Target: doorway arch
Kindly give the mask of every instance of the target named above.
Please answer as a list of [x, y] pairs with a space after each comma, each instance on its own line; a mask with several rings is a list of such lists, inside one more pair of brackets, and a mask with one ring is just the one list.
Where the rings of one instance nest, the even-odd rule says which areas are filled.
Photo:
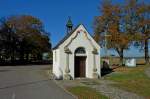
[[74, 64], [75, 62], [74, 67], [75, 78], [80, 77], [85, 77], [86, 75], [86, 53], [85, 48], [81, 47], [78, 47], [75, 51], [75, 55], [74, 59], [75, 57]]

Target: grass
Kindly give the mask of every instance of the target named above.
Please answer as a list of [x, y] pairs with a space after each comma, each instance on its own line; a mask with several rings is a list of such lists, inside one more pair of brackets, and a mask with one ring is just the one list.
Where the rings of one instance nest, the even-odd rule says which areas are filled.
[[105, 96], [100, 94], [100, 93], [93, 89], [88, 87], [82, 86], [78, 86], [74, 87], [71, 87], [67, 88], [68, 91], [72, 93], [78, 97], [78, 99], [109, 99]]
[[113, 70], [117, 73], [112, 73], [112, 74], [105, 77], [105, 79], [112, 80], [116, 82], [119, 82], [113, 86], [115, 86], [123, 89], [128, 91], [136, 93], [147, 98], [150, 98], [150, 78], [148, 78], [144, 72], [144, 70], [149, 66], [138, 66], [140, 67], [132, 68], [123, 67]]

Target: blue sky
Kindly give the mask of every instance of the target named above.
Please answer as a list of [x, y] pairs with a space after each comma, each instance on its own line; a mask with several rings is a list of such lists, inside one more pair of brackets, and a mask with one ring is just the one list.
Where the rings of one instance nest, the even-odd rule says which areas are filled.
[[[50, 32], [51, 36], [50, 35], [53, 46], [56, 45], [59, 40], [65, 35], [66, 31], [66, 27], [65, 26], [69, 15], [70, 16], [71, 16], [74, 26], [78, 25], [79, 23], [83, 23], [91, 34], [93, 33], [93, 28], [92, 28], [94, 17], [95, 16], [99, 15], [98, 5], [100, 4], [101, 0], [1, 0], [0, 3], [0, 17], [5, 17], [11, 15], [18, 15], [25, 14], [34, 16], [39, 18], [44, 24], [46, 31]], [[135, 49], [133, 48], [126, 54], [132, 56], [133, 52], [135, 52]], [[122, 2], [124, 0], [113, 0], [114, 3]], [[138, 50], [136, 53], [136, 55], [141, 55], [141, 52], [140, 54]], [[150, 3], [150, 0], [144, 0], [149, 3]]]

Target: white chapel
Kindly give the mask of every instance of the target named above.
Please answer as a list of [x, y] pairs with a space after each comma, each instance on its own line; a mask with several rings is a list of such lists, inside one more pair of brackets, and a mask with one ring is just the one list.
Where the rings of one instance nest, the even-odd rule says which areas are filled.
[[65, 37], [53, 48], [53, 73], [56, 79], [67, 79], [69, 80], [77, 78], [97, 78], [101, 77], [101, 73], [100, 58], [100, 47], [97, 43], [88, 32], [84, 26], [85, 25], [80, 24], [75, 28], [73, 30], [73, 25], [71, 20], [70, 17], [66, 25], [67, 27], [67, 33]]

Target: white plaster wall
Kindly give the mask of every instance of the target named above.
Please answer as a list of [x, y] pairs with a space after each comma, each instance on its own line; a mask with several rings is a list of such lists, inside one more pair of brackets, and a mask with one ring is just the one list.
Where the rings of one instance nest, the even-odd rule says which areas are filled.
[[52, 71], [54, 75], [56, 70], [56, 66], [55, 55], [55, 51], [57, 50], [53, 50], [53, 69], [52, 67], [53, 70]]
[[100, 63], [101, 65], [100, 61], [101, 57], [100, 59], [101, 54], [99, 49], [98, 52], [99, 54], [96, 55], [96, 61], [97, 71], [99, 75], [100, 78], [101, 76], [101, 67]]
[[[57, 62], [54, 62], [53, 67], [55, 68], [53, 69], [54, 73], [59, 73], [55, 71], [59, 70], [54, 67], [58, 67], [59, 67], [62, 72], [62, 77], [65, 73], [66, 61], [66, 53], [64, 51], [64, 47], [69, 43], [72, 38], [74, 38], [77, 32], [77, 31], [82, 30], [82, 31], [86, 31], [87, 33], [88, 38], [92, 41], [92, 44], [89, 41], [86, 37], [84, 33], [82, 32], [81, 31], [78, 35], [71, 43], [71, 44], [67, 47], [71, 50], [72, 54], [69, 54], [69, 64], [70, 74], [74, 79], [74, 54], [75, 50], [79, 47], [84, 47], [86, 51], [87, 58], [86, 59], [86, 77], [88, 78], [92, 78], [93, 68], [93, 63], [94, 65], [92, 50], [93, 52], [93, 46], [91, 45], [94, 44], [94, 45], [98, 51], [99, 53], [99, 55], [96, 55], [96, 66], [98, 70], [98, 74], [100, 75], [100, 48], [99, 46], [88, 33], [84, 27], [83, 25], [80, 25], [74, 32], [66, 41], [61, 44], [57, 50], [58, 50], [58, 54], [57, 52], [59, 59], [60, 58]], [[53, 59], [55, 59], [54, 55], [53, 54]], [[57, 75], [59, 74], [54, 74]]]
[[62, 69], [63, 71], [63, 69], [60, 64], [60, 50], [58, 49], [54, 50], [53, 51], [53, 75], [54, 73], [57, 78], [58, 79], [62, 78], [63, 73]]

